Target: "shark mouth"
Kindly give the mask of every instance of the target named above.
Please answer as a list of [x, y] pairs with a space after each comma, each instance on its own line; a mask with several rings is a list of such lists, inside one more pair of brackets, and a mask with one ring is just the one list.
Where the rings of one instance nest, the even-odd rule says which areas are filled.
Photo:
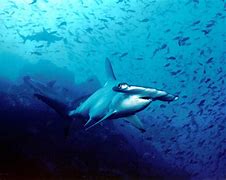
[[151, 97], [145, 96], [144, 97], [140, 97], [140, 99], [149, 100], [151, 99]]

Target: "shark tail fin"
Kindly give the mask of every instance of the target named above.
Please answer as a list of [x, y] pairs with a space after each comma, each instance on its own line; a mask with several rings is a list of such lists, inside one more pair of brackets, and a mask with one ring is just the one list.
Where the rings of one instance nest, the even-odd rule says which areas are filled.
[[34, 96], [45, 103], [53, 109], [59, 114], [63, 117], [66, 118], [68, 118], [69, 107], [64, 103], [56, 99], [43, 95], [36, 93], [35, 92]]
[[106, 73], [109, 81], [110, 80], [111, 81], [115, 81], [116, 79], [112, 66], [110, 61], [109, 58], [106, 58], [105, 63]]
[[53, 89], [55, 82], [56, 81], [51, 81], [46, 84], [43, 83], [33, 79], [29, 76], [25, 76], [23, 79], [25, 83], [26, 84], [34, 91], [33, 95], [37, 98], [42, 101], [53, 109], [59, 114], [63, 117], [66, 118], [68, 117], [67, 113], [69, 112], [69, 106], [70, 102], [66, 101], [66, 99], [57, 91]]
[[62, 117], [65, 119], [67, 119], [63, 122], [64, 130], [64, 136], [66, 140], [69, 137], [70, 133], [71, 126], [72, 124], [72, 120], [69, 120], [68, 113], [68, 109], [69, 109], [67, 105], [60, 101], [53, 98], [49, 97], [39, 94], [35, 93], [34, 96], [45, 103], [53, 109]]

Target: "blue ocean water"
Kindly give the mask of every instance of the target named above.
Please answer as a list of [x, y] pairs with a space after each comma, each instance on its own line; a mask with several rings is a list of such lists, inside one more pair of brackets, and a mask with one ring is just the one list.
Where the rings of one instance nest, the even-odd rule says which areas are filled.
[[[182, 179], [226, 179], [226, 87], [225, 83], [226, 71], [226, 4], [225, 0], [66, 0], [1, 0], [0, 5], [0, 138], [1, 145], [0, 152], [0, 179], [42, 179], [46, 178], [61, 179]], [[179, 99], [170, 103], [158, 101], [152, 103], [144, 110], [137, 114], [145, 126], [146, 132], [142, 133], [122, 119], [107, 121], [87, 131], [79, 131], [73, 126], [69, 136], [66, 140], [64, 134], [65, 120], [48, 106], [33, 96], [34, 92], [23, 79], [28, 76], [41, 83], [49, 85], [60, 94], [58, 98], [78, 98], [94, 92], [103, 85], [107, 78], [105, 72], [105, 61], [106, 57], [110, 58], [117, 80], [131, 84], [156, 88], [178, 95]]]

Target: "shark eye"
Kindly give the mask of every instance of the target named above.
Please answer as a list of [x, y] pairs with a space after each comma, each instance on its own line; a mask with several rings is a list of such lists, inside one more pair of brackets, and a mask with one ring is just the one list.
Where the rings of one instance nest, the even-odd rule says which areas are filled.
[[118, 86], [119, 89], [124, 89], [128, 88], [128, 84], [126, 83], [119, 83]]

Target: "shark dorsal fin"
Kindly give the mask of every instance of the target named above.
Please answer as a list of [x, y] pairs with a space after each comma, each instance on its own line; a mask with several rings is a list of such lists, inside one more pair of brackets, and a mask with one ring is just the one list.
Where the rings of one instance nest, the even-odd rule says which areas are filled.
[[115, 74], [114, 74], [112, 66], [110, 61], [109, 58], [106, 58], [105, 63], [106, 72], [107, 76], [107, 81], [115, 81], [116, 79]]

